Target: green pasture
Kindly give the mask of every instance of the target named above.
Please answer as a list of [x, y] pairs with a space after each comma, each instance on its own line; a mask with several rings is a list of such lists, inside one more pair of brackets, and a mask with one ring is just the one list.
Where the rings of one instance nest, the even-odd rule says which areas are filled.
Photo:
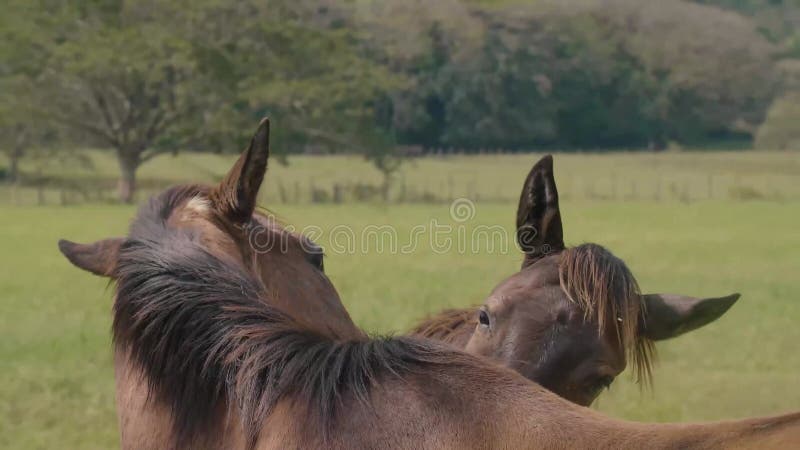
[[[556, 155], [556, 174], [561, 192], [566, 241], [571, 244], [591, 241], [603, 244], [629, 263], [644, 290], [711, 296], [742, 292], [741, 301], [717, 323], [659, 346], [659, 362], [654, 371], [654, 388], [641, 392], [626, 373], [600, 398], [596, 408], [613, 416], [639, 420], [662, 421], [717, 420], [800, 409], [800, 185], [800, 159], [797, 154], [740, 152], [660, 154]], [[110, 290], [106, 281], [75, 269], [59, 253], [55, 243], [61, 236], [81, 242], [123, 233], [136, 208], [109, 204], [58, 206], [12, 206], [10, 188], [0, 188], [0, 362], [0, 448], [115, 448], [117, 440], [110, 344]], [[442, 308], [480, 303], [496, 283], [516, 270], [521, 259], [514, 248], [438, 252], [423, 239], [413, 252], [382, 252], [357, 245], [354, 254], [332, 250], [331, 229], [346, 224], [358, 235], [369, 225], [395, 226], [399, 247], [408, 243], [413, 226], [431, 226], [432, 220], [469, 233], [480, 225], [500, 225], [510, 233], [518, 190], [536, 155], [485, 155], [472, 157], [423, 158], [404, 167], [405, 182], [445, 190], [450, 180], [475, 192], [475, 217], [462, 223], [452, 220], [449, 204], [281, 204], [274, 191], [281, 184], [331, 183], [356, 179], [378, 182], [380, 177], [365, 163], [351, 157], [296, 157], [287, 168], [273, 163], [262, 196], [263, 204], [297, 227], [313, 225], [323, 230], [319, 242], [327, 249], [326, 269], [355, 320], [367, 330], [379, 333], [403, 332], [417, 320]], [[189, 154], [158, 159], [141, 170], [142, 179], [215, 180], [227, 169], [232, 157]], [[94, 172], [67, 173], [71, 177], [113, 176], [114, 162], [99, 155]], [[758, 195], [729, 194], [737, 186], [750, 186]], [[657, 178], [663, 179], [661, 197], [654, 189]], [[590, 183], [598, 186], [591, 198], [585, 194]], [[625, 196], [635, 186], [639, 196]], [[710, 177], [713, 195], [706, 195]]]
[[[560, 194], [565, 200], [588, 201], [652, 201], [755, 200], [783, 201], [800, 200], [800, 152], [746, 151], [706, 152], [666, 152], [577, 153], [559, 154], [555, 162]], [[515, 202], [525, 175], [540, 154], [486, 154], [478, 155], [452, 154], [409, 159], [394, 176], [390, 197], [394, 202], [403, 196], [438, 201], [464, 197], [485, 202], [500, 203]], [[262, 201], [272, 206], [310, 202], [311, 190], [324, 190], [330, 195], [335, 185], [350, 187], [357, 185], [379, 186], [382, 181], [380, 173], [360, 156], [331, 155], [327, 156], [292, 156], [284, 166], [275, 157], [262, 192]], [[112, 201], [119, 170], [112, 153], [91, 150], [85, 152], [92, 162], [91, 169], [73, 165], [65, 167], [44, 161], [23, 162], [20, 169], [30, 177], [44, 178], [43, 203], [55, 205], [85, 203], [84, 193], [94, 203], [96, 191], [101, 190], [105, 201]], [[232, 155], [181, 153], [176, 156], [163, 155], [138, 170], [139, 197], [140, 201], [174, 182], [216, 181], [220, 179], [236, 157]], [[37, 205], [37, 190], [24, 183], [18, 187], [0, 185], [0, 204]], [[67, 191], [64, 203], [58, 184], [80, 187], [84, 192]], [[0, 154], [0, 169], [6, 163]]]

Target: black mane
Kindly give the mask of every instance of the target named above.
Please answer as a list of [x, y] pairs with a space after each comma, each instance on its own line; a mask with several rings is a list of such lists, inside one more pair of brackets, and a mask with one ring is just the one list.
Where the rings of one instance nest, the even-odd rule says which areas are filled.
[[140, 212], [131, 227], [130, 235], [120, 252], [114, 313], [113, 334], [116, 348], [128, 350], [145, 374], [152, 394], [172, 410], [177, 447], [190, 446], [197, 437], [213, 434], [224, 421], [219, 413], [236, 409], [250, 448], [256, 444], [263, 421], [281, 398], [305, 399], [309, 411], [318, 417], [324, 430], [330, 426], [344, 395], [367, 403], [372, 381], [388, 375], [401, 376], [423, 365], [451, 363], [461, 358], [434, 343], [412, 338], [389, 338], [334, 342], [315, 331], [304, 327], [263, 300], [265, 289], [259, 279], [234, 262], [215, 257], [204, 248], [195, 231], [167, 227], [168, 212], [187, 196], [196, 195], [198, 189], [172, 189], [153, 199]]

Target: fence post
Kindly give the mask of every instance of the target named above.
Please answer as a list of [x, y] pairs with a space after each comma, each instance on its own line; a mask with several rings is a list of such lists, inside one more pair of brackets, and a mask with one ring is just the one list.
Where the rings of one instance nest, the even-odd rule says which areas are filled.
[[18, 177], [17, 178], [12, 185], [12, 201], [15, 206], [19, 205], [18, 204], [18, 188], [19, 184]]
[[690, 197], [688, 185], [688, 181], [684, 180], [682, 191], [682, 200], [686, 203], [690, 203], [691, 199]]
[[655, 193], [655, 201], [660, 201], [661, 199], [662, 184], [662, 179], [660, 173], [657, 178], [657, 181]]
[[340, 184], [336, 183], [335, 183], [333, 187], [333, 202], [338, 204], [343, 202], [342, 201], [342, 196], [343, 190]]
[[451, 174], [448, 177], [448, 201], [453, 201], [454, 199], [454, 181]]
[[399, 196], [398, 201], [398, 203], [404, 203], [406, 200], [407, 193], [406, 176], [404, 172], [401, 177], [401, 187]]
[[288, 203], [288, 197], [285, 186], [284, 185], [280, 179], [277, 180], [279, 198], [281, 203], [284, 204]]
[[713, 199], [713, 175], [709, 173], [708, 176], [707, 181], [708, 185], [708, 198], [709, 200]]
[[615, 172], [612, 172], [612, 198], [613, 200], [617, 200], [617, 176]]

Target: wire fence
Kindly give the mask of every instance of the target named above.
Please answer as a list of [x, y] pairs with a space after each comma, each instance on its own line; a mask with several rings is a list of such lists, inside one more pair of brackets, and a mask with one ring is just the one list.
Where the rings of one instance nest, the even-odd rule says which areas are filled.
[[[557, 177], [561, 200], [679, 202], [687, 203], [712, 200], [745, 201], [768, 201], [779, 202], [800, 200], [800, 183], [780, 176], [772, 177], [733, 175], [696, 175], [675, 177], [665, 176], [642, 177], [609, 175], [588, 177], [564, 174]], [[389, 184], [345, 180], [274, 182], [274, 189], [262, 190], [262, 203], [271, 205], [284, 204], [410, 203], [429, 204], [449, 203], [458, 198], [467, 198], [477, 202], [516, 203], [520, 192], [478, 177], [471, 179], [451, 177], [410, 183], [405, 177], [400, 177]], [[103, 182], [50, 181], [0, 184], [0, 204], [21, 206], [46, 205], [108, 204], [117, 202], [116, 184], [110, 179]], [[175, 183], [163, 180], [143, 180], [137, 190], [136, 201], [142, 201]]]

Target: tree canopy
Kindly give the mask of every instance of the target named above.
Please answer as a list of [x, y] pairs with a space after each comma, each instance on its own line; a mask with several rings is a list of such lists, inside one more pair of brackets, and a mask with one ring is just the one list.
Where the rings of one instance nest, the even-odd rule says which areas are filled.
[[0, 25], [0, 147], [15, 160], [29, 148], [56, 143], [62, 147], [90, 145], [114, 150], [121, 167], [120, 194], [123, 201], [132, 198], [137, 167], [159, 154], [187, 149], [203, 151], [235, 151], [243, 146], [248, 132], [260, 116], [270, 115], [276, 123], [275, 152], [355, 152], [364, 154], [388, 177], [398, 163], [395, 146], [454, 147], [468, 151], [489, 148], [520, 150], [540, 148], [575, 149], [660, 148], [672, 141], [687, 145], [727, 139], [752, 140], [769, 110], [784, 111], [788, 91], [796, 90], [800, 74], [800, 8], [791, 2], [768, 0], [610, 0], [604, 3], [587, 0], [368, 0], [346, 1], [322, 0], [205, 0], [53, 2], [49, 0], [8, 0]]

